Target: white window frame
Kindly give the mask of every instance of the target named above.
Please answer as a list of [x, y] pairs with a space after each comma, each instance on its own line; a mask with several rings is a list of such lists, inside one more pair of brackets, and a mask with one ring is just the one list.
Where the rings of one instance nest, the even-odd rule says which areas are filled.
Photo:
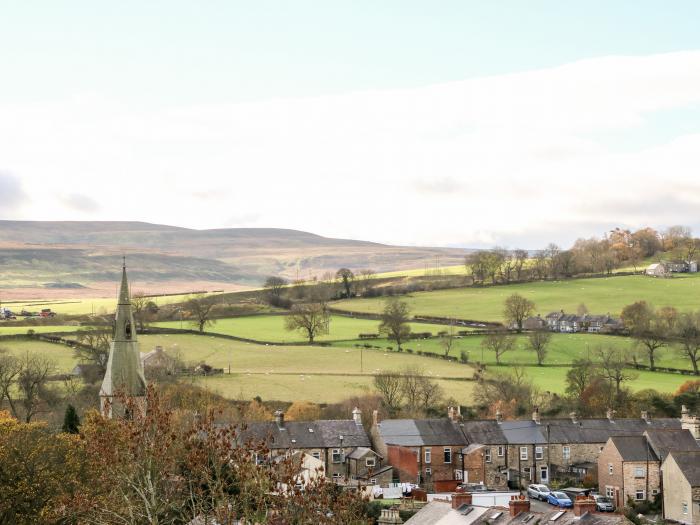
[[605, 493], [606, 493], [606, 497], [610, 498], [614, 498], [615, 496], [615, 488], [610, 486], [606, 486]]
[[455, 469], [454, 474], [455, 472], [455, 479], [461, 481], [462, 479], [462, 470], [458, 469]]
[[492, 461], [492, 453], [491, 448], [487, 447], [486, 446], [484, 454], [485, 462], [487, 463], [491, 463]]
[[528, 447], [526, 446], [521, 446], [520, 449], [520, 459], [521, 461], [525, 461], [528, 460]]
[[634, 477], [637, 478], [645, 478], [645, 471], [644, 467], [639, 467], [635, 466], [634, 469]]
[[426, 467], [425, 470], [426, 475], [428, 476], [432, 474], [432, 468], [430, 467]]
[[610, 463], [608, 465], [608, 471], [609, 475], [613, 475], [613, 465], [614, 464]]
[[376, 465], [376, 458], [374, 457], [367, 457], [365, 461], [365, 466], [368, 467], [375, 467]]
[[682, 502], [682, 507], [681, 511], [683, 515], [688, 515], [688, 507], [689, 507], [687, 502]]
[[564, 460], [570, 460], [571, 456], [571, 447], [569, 446], [563, 446], [562, 449], [562, 456]]
[[443, 452], [443, 459], [445, 464], [452, 464], [452, 449], [449, 447], [444, 447]]
[[426, 449], [424, 452], [424, 463], [426, 464], [430, 464], [431, 462], [431, 451], [430, 449]]
[[536, 460], [540, 460], [544, 459], [544, 450], [542, 446], [539, 446], [535, 447], [535, 458]]
[[[646, 498], [646, 493], [644, 489], [639, 489], [635, 491], [635, 501], [644, 501]], [[642, 497], [638, 497], [641, 493]]]
[[499, 457], [503, 457], [505, 454], [505, 446], [501, 445], [499, 445], [497, 451], [498, 458]]
[[[342, 453], [341, 449], [332, 449], [332, 463], [337, 464], [343, 463], [342, 462]], [[337, 455], [338, 459], [335, 459]]]
[[312, 457], [316, 459], [320, 460], [320, 452], [317, 451], [312, 453]]

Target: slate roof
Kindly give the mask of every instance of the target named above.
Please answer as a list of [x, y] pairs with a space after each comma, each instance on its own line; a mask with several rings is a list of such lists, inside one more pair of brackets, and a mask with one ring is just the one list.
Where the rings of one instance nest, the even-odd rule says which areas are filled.
[[574, 422], [569, 418], [566, 419], [555, 419], [543, 420], [538, 426], [547, 443], [547, 425], [549, 425], [549, 442], [561, 444], [576, 443], [606, 443], [611, 436], [630, 435], [642, 435], [645, 431], [655, 429], [681, 429], [680, 420], [675, 418], [653, 418], [648, 421], [640, 418], [636, 419], [611, 419], [606, 418], [594, 419], [581, 419]]
[[285, 421], [281, 427], [275, 422], [250, 422], [242, 429], [238, 438], [240, 442], [253, 441], [263, 442], [273, 449], [280, 449], [295, 448], [299, 449], [310, 448], [339, 448], [341, 443], [340, 436], [344, 436], [342, 442], [343, 447], [371, 447], [370, 440], [364, 428], [353, 420], [318, 420], [309, 422]]
[[475, 443], [489, 445], [507, 444], [507, 440], [500, 423], [494, 420], [465, 420], [461, 426], [463, 431], [466, 436], [469, 443]]
[[671, 451], [699, 451], [700, 447], [689, 430], [685, 429], [679, 430], [662, 430], [654, 429], [644, 433], [651, 447], [659, 458], [663, 461]]
[[636, 462], [649, 460], [650, 461], [658, 461], [658, 458], [644, 436], [614, 436], [610, 438], [615, 447], [624, 461]]
[[[545, 512], [530, 511], [522, 512], [515, 517], [511, 516], [508, 508], [498, 507], [465, 506], [462, 510], [452, 509], [450, 503], [434, 500], [420, 510], [415, 515], [405, 522], [406, 525], [519, 525], [541, 523], [556, 525], [571, 525], [575, 524], [594, 525], [623, 525], [631, 523], [623, 515], [612, 513], [587, 513], [580, 517], [576, 517], [571, 511], [561, 513], [559, 509], [549, 509]], [[472, 508], [470, 512], [465, 512], [468, 508]], [[557, 519], [553, 520], [556, 515]]]
[[688, 482], [693, 487], [700, 487], [700, 450], [694, 451], [673, 451], [669, 454], [671, 455]]
[[404, 419], [382, 420], [377, 426], [379, 434], [384, 443], [388, 445], [413, 446], [458, 445], [466, 446], [468, 443], [458, 424], [449, 419]]

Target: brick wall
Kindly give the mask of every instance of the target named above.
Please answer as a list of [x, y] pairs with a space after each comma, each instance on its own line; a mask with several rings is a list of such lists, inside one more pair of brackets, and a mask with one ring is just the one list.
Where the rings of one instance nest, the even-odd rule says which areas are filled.
[[[614, 445], [609, 441], [604, 447], [598, 458], [598, 480], [599, 492], [604, 495], [609, 495], [608, 488], [613, 490], [612, 496], [617, 507], [621, 506], [626, 503], [622, 490], [624, 478], [623, 479], [622, 458]], [[612, 465], [612, 474], [610, 474], [609, 465]]]

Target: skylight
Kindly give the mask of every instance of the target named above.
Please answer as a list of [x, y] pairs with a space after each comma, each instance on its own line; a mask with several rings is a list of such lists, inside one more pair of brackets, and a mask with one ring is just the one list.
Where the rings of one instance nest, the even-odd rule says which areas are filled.
[[551, 522], [553, 522], [560, 518], [564, 513], [565, 515], [565, 511], [559, 511], [548, 520]]
[[504, 512], [498, 512], [494, 514], [489, 518], [493, 520], [494, 520], [499, 518], [503, 513]]

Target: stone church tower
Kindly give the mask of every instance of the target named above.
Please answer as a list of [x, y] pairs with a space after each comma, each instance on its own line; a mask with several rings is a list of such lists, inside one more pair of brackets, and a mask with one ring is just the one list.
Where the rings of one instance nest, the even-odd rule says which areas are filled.
[[122, 395], [134, 401], [136, 407], [145, 408], [146, 383], [136, 335], [136, 326], [134, 322], [130, 299], [125, 262], [122, 270], [122, 277], [110, 351], [105, 374], [100, 391], [101, 411], [104, 417], [125, 416], [125, 408], [116, 396]]

